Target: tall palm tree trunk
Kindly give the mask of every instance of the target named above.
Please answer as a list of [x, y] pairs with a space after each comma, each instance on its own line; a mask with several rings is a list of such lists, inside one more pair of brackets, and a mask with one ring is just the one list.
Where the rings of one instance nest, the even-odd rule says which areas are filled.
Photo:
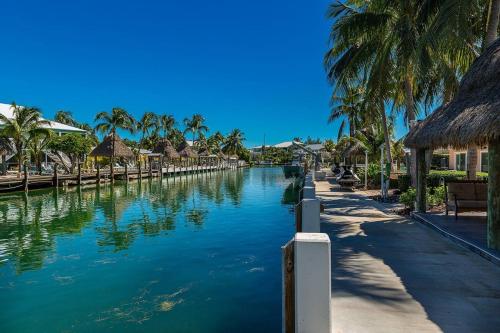
[[[405, 104], [407, 116], [407, 119], [410, 129], [415, 126], [415, 107], [413, 97], [413, 88], [410, 77], [408, 76], [404, 80], [405, 98]], [[416, 149], [412, 148], [410, 151], [409, 166], [407, 166], [407, 169], [411, 175], [412, 186], [416, 187], [417, 180], [416, 173]]]
[[497, 33], [499, 24], [500, 14], [500, 0], [490, 0], [490, 4], [489, 6], [487, 24], [485, 37], [483, 45], [483, 51], [495, 41], [497, 37]]
[[384, 138], [385, 148], [387, 161], [388, 163], [392, 163], [391, 149], [390, 140], [387, 123], [387, 117], [384, 108], [382, 104], [381, 112], [382, 124], [383, 128]]

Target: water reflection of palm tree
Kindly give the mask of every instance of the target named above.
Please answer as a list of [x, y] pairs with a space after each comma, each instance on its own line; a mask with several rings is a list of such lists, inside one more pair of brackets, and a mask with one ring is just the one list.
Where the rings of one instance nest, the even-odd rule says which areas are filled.
[[239, 169], [228, 173], [224, 184], [225, 186], [225, 190], [227, 195], [232, 201], [234, 205], [240, 205], [242, 197], [243, 181], [243, 170]]
[[93, 218], [94, 208], [88, 205], [87, 197], [82, 193], [81, 204], [75, 205], [77, 193], [67, 193], [63, 196], [64, 204], [59, 204], [58, 192], [54, 189], [30, 194], [29, 196], [24, 193], [11, 195], [0, 202], [0, 210], [5, 218], [0, 225], [0, 242], [5, 248], [4, 255], [14, 262], [18, 275], [27, 270], [42, 268], [47, 254], [54, 250], [56, 236], [63, 234], [70, 234], [80, 232]]
[[119, 226], [119, 222], [126, 209], [127, 209], [131, 201], [126, 190], [123, 192], [123, 185], [109, 185], [109, 198], [102, 198], [100, 207], [106, 219], [103, 225], [96, 228], [97, 232], [103, 237], [96, 242], [100, 246], [112, 246], [115, 252], [122, 250], [128, 249], [134, 241], [136, 237], [136, 231], [133, 225], [129, 224], [125, 225], [121, 229]]

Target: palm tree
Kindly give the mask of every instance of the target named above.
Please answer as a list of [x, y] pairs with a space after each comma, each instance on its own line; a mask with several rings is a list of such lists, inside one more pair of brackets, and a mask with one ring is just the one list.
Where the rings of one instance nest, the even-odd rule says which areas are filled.
[[18, 106], [14, 103], [12, 103], [11, 108], [13, 111], [13, 118], [8, 118], [4, 115], [0, 113], [0, 119], [4, 124], [4, 125], [1, 131], [1, 135], [12, 139], [16, 151], [16, 155], [19, 165], [18, 171], [21, 172], [22, 165], [25, 161], [25, 150], [30, 139], [38, 135], [43, 135], [41, 134], [49, 135], [50, 131], [48, 128], [43, 127], [51, 124], [49, 122], [41, 118], [41, 113], [39, 109], [35, 107], [24, 107]]
[[73, 118], [72, 112], [63, 110], [60, 110], [56, 112], [54, 119], [57, 122], [71, 126], [78, 127], [79, 125], [77, 121]]
[[209, 150], [212, 154], [216, 154], [220, 152], [221, 148], [225, 141], [225, 138], [220, 131], [217, 131], [217, 132], [210, 136], [207, 140], [207, 145], [209, 149]]
[[139, 142], [138, 151], [139, 151], [138, 156], [138, 162], [139, 172], [141, 171], [141, 167], [140, 152], [143, 145], [146, 137], [152, 129], [157, 129], [158, 127], [158, 116], [155, 114], [151, 112], [146, 112], [137, 124], [137, 130], [141, 132], [141, 138]]
[[225, 142], [223, 149], [224, 153], [229, 154], [237, 154], [244, 148], [242, 142], [245, 140], [244, 135], [245, 134], [238, 129], [233, 129], [226, 139]]
[[134, 118], [124, 109], [118, 107], [114, 107], [110, 113], [104, 111], [97, 114], [95, 118], [94, 122], [100, 121], [95, 127], [96, 131], [106, 134], [112, 135], [113, 140], [112, 155], [110, 159], [110, 169], [113, 177], [113, 169], [115, 149], [115, 142], [114, 138], [118, 129], [128, 130], [130, 133], [134, 133], [136, 125]]
[[176, 121], [173, 115], [161, 115], [159, 118], [159, 127], [163, 132], [163, 138], [166, 139], [168, 135], [173, 129], [176, 123]]
[[195, 136], [209, 131], [208, 126], [204, 125], [205, 119], [202, 115], [198, 114], [194, 114], [191, 119], [187, 118], [184, 119], [184, 123], [185, 127], [184, 134], [191, 132], [192, 134], [193, 142], [193, 146], [195, 141]]
[[334, 94], [331, 98], [331, 102], [332, 108], [328, 119], [328, 123], [331, 123], [340, 118], [343, 118], [338, 130], [337, 136], [337, 140], [339, 140], [343, 134], [346, 124], [349, 124], [349, 136], [353, 137], [355, 133], [357, 125], [359, 125], [359, 121], [362, 111], [362, 101], [361, 99], [363, 92], [361, 87], [351, 86], [346, 88], [344, 96], [340, 97]]
[[41, 175], [42, 171], [42, 160], [44, 151], [49, 145], [53, 136], [53, 131], [49, 131], [45, 133], [37, 132], [30, 136], [28, 144], [28, 148], [31, 156], [36, 166], [37, 170]]
[[[456, 75], [475, 58], [475, 43], [466, 38], [455, 38], [453, 43], [449, 43], [447, 39], [451, 34], [448, 30], [442, 34], [434, 33], [444, 25], [435, 26], [436, 18], [444, 11], [438, 2], [430, 0], [426, 1], [414, 0], [377, 0], [363, 3], [353, 0], [335, 3], [329, 7], [328, 16], [334, 20], [331, 36], [332, 47], [325, 56], [325, 66], [329, 77], [336, 90], [349, 86], [350, 82], [364, 82], [367, 98], [386, 127], [385, 105], [389, 104], [396, 110], [404, 110], [404, 118], [407, 124], [411, 125], [419, 110], [418, 103], [433, 103], [433, 97], [442, 92], [442, 87], [456, 89]], [[466, 26], [468, 22], [460, 18], [459, 23]], [[390, 145], [386, 129], [386, 146]], [[461, 0], [444, 0], [448, 2]], [[386, 149], [389, 158], [390, 150]]]

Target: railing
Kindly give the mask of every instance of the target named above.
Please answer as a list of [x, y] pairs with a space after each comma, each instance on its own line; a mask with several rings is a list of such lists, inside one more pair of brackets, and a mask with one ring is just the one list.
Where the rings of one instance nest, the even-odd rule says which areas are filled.
[[304, 186], [301, 192], [301, 200], [295, 207], [295, 215], [296, 233], [292, 240], [282, 247], [282, 280], [283, 284], [282, 333], [304, 333], [308, 332], [321, 333], [331, 333], [331, 304], [330, 300], [331, 288], [331, 259], [330, 240], [327, 234], [320, 233], [320, 200], [315, 197], [315, 183], [311, 174], [307, 174], [304, 181]]

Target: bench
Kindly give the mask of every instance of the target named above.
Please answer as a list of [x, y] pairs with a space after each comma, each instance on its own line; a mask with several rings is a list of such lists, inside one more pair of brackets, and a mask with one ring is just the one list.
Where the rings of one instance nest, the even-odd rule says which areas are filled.
[[455, 219], [457, 219], [459, 211], [461, 212], [466, 211], [487, 211], [487, 182], [481, 181], [463, 180], [465, 181], [454, 181], [445, 183], [445, 193], [446, 215], [448, 215], [448, 210], [453, 210], [455, 213]]

